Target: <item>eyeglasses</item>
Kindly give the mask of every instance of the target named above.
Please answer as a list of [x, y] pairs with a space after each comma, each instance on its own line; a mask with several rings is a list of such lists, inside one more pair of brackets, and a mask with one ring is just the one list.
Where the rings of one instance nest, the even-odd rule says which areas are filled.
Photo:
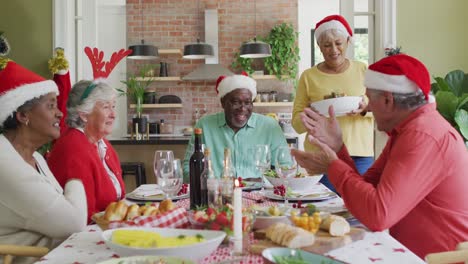
[[235, 109], [239, 109], [244, 106], [246, 108], [252, 108], [253, 104], [252, 101], [246, 101], [244, 102], [235, 100], [233, 101], [228, 101], [232, 108]]

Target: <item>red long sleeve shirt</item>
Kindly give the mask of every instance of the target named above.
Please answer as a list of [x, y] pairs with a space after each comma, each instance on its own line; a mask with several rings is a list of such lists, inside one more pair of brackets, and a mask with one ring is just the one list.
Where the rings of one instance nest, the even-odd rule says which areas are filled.
[[424, 258], [428, 253], [453, 250], [459, 242], [468, 241], [468, 152], [460, 135], [435, 109], [435, 104], [428, 104], [415, 111], [391, 132], [390, 138], [381, 155], [363, 177], [357, 173], [345, 147], [338, 154], [340, 159], [333, 162], [329, 168], [328, 173], [331, 181], [342, 195], [346, 206], [353, 215], [369, 228], [377, 231], [390, 228], [390, 234], [420, 257]]

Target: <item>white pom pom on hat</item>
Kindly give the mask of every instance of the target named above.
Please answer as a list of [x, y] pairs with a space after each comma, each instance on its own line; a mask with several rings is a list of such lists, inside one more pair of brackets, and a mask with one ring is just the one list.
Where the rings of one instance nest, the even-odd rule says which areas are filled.
[[216, 90], [220, 99], [230, 92], [236, 89], [242, 89], [242, 88], [250, 90], [252, 94], [252, 101], [256, 96], [257, 92], [256, 87], [256, 81], [250, 77], [248, 77], [246, 73], [241, 74], [243, 75], [221, 76], [219, 77], [216, 84]]
[[347, 37], [351, 37], [353, 36], [353, 32], [349, 24], [343, 16], [339, 15], [331, 15], [324, 18], [316, 24], [314, 35], [316, 40], [318, 40], [321, 34], [326, 31], [330, 29], [334, 29], [338, 31], [343, 34], [343, 36]]
[[47, 80], [33, 72], [12, 61], [8, 61], [4, 69], [0, 69], [0, 125], [15, 111], [26, 102], [30, 100], [52, 92], [54, 92], [58, 95], [59, 91], [55, 82], [51, 80]]
[[422, 62], [412, 57], [405, 54], [396, 54], [398, 55], [389, 56], [384, 58], [369, 66], [365, 74], [364, 85], [370, 89], [380, 90], [398, 93], [413, 93], [421, 89], [427, 100], [429, 100], [429, 93], [431, 88], [429, 72]]

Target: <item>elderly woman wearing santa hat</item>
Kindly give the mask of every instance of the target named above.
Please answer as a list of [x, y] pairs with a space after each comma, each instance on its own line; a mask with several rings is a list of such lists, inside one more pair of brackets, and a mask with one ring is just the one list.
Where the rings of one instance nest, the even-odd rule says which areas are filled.
[[80, 178], [85, 186], [88, 209], [88, 222], [91, 222], [91, 216], [97, 212], [104, 211], [108, 204], [121, 199], [125, 198], [125, 187], [118, 155], [109, 142], [105, 137], [111, 134], [115, 118], [116, 90], [102, 80], [91, 81], [83, 80], [73, 86], [68, 98], [66, 123], [69, 127], [55, 143], [48, 159], [48, 163], [57, 180], [62, 185], [71, 178]]
[[468, 176], [468, 152], [460, 135], [438, 112], [434, 103], [428, 102], [431, 87], [429, 74], [425, 66], [418, 60], [407, 55], [400, 54], [384, 58], [370, 66], [365, 75], [366, 94], [369, 99], [368, 107], [373, 113], [378, 129], [389, 134], [390, 138], [381, 154], [369, 170], [361, 177], [356, 171], [345, 142], [341, 135], [340, 126], [333, 113], [330, 120], [306, 108], [303, 120], [305, 126], [311, 133], [310, 141], [321, 150], [316, 153], [293, 151], [299, 163], [310, 171], [328, 171], [330, 179], [340, 193], [350, 213], [370, 229], [376, 231], [390, 229], [390, 234], [423, 259], [427, 253], [454, 250], [459, 242], [468, 241]]
[[[221, 176], [223, 169], [224, 148], [230, 148], [232, 153], [232, 159], [237, 175], [246, 178], [255, 177], [259, 177], [254, 161], [249, 153], [251, 150], [252, 146], [260, 144], [270, 146], [271, 157], [275, 157], [277, 149], [282, 146], [287, 147], [287, 143], [283, 133], [277, 121], [269, 117], [259, 114], [253, 112], [253, 100], [257, 93], [255, 80], [245, 75], [234, 75], [232, 76], [223, 76], [217, 79], [216, 90], [224, 112], [217, 113], [205, 116], [198, 121], [195, 127], [202, 128], [203, 134], [203, 142], [212, 152], [212, 164], [214, 172], [217, 177]], [[184, 161], [184, 179], [188, 182], [189, 165], [189, 161], [194, 149], [194, 137], [192, 137], [187, 148]]]
[[[0, 125], [4, 132], [0, 136], [0, 244], [10, 244], [34, 246], [41, 246], [52, 248], [59, 242], [73, 233], [81, 231], [86, 225], [86, 207], [85, 192], [81, 180], [74, 178], [67, 179], [62, 188], [49, 169], [43, 157], [36, 150], [43, 145], [59, 137], [60, 133], [59, 122], [62, 114], [57, 107], [57, 99], [58, 89], [54, 81], [46, 80], [12, 61], [2, 61], [0, 69]], [[19, 257], [14, 259], [20, 263], [32, 263], [36, 259]]]
[[[311, 102], [321, 101], [332, 94], [351, 96], [364, 96], [365, 90], [363, 83], [366, 66], [363, 62], [353, 61], [346, 58], [346, 52], [351, 42], [353, 34], [352, 29], [344, 18], [339, 15], [332, 15], [326, 17], [316, 24], [315, 33], [316, 40], [324, 57], [324, 61], [313, 67], [303, 72], [300, 78], [294, 103], [292, 124], [295, 130], [299, 133], [307, 132], [301, 121], [301, 113], [303, 113], [305, 108], [309, 107]], [[373, 126], [373, 119], [371, 114], [364, 114], [365, 103], [363, 100], [359, 109], [343, 116], [337, 117], [343, 132], [343, 137], [350, 153], [356, 163], [357, 169], [362, 175], [373, 162], [374, 151]], [[320, 181], [335, 192], [334, 186], [328, 180], [327, 174]], [[304, 143], [305, 150], [310, 151], [316, 150], [307, 140]]]

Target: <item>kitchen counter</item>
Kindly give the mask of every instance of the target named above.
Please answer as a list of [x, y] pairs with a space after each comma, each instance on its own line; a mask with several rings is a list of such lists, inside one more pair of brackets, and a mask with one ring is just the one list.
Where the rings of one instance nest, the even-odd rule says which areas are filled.
[[[141, 140], [131, 139], [130, 137], [114, 138], [110, 138], [109, 140], [112, 145], [184, 145], [188, 144], [189, 140], [190, 140], [190, 136], [183, 136], [175, 135], [173, 136], [150, 136], [148, 140], [147, 138]], [[289, 144], [298, 144], [298, 137], [290, 135], [285, 135], [286, 139]]]

